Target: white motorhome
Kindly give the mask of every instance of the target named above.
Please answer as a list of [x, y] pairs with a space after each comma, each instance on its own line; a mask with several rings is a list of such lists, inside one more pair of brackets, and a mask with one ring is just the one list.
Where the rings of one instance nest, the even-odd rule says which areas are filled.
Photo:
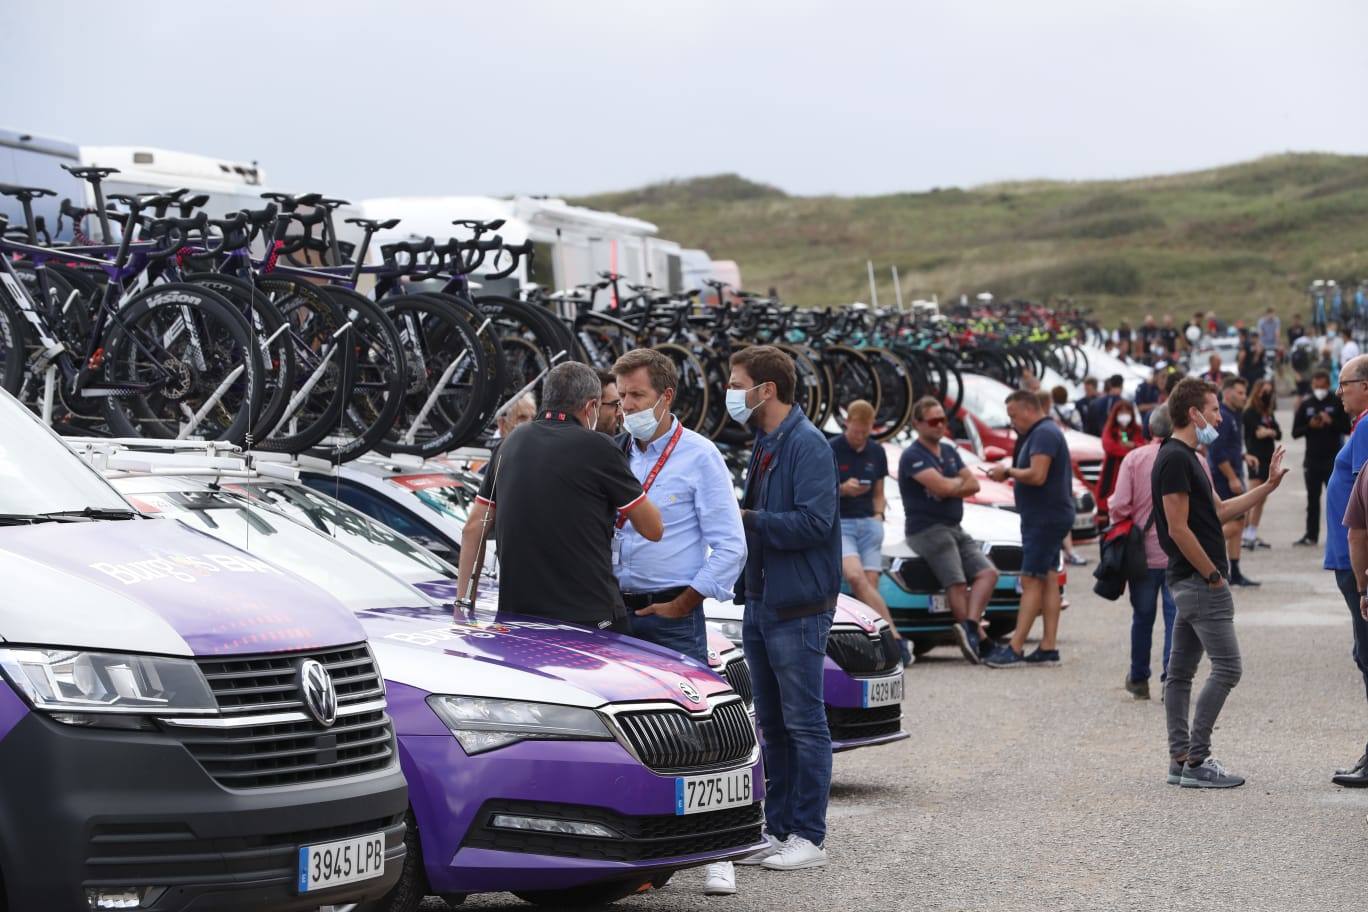
[[[512, 293], [531, 282], [555, 290], [595, 281], [600, 272], [611, 271], [624, 276], [626, 282], [652, 285], [674, 291], [684, 288], [679, 244], [656, 237], [657, 227], [650, 222], [568, 204], [561, 199], [518, 196], [508, 199], [473, 196], [423, 196], [368, 199], [362, 202], [367, 217], [379, 220], [401, 218], [399, 227], [376, 237], [376, 245], [431, 236], [441, 241], [451, 237], [469, 237], [469, 231], [452, 225], [454, 219], [505, 220], [498, 233], [510, 245], [532, 240], [534, 255], [530, 269], [525, 262], [505, 280], [477, 281], [485, 293]], [[489, 260], [481, 271], [493, 272], [499, 267]]]

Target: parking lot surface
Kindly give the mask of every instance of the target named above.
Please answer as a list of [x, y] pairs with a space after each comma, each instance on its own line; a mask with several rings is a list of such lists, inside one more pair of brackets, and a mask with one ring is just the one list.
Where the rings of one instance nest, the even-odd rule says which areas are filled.
[[[1245, 572], [1264, 586], [1236, 591], [1237, 629], [1245, 658], [1244, 677], [1232, 694], [1215, 733], [1213, 755], [1249, 781], [1245, 787], [1220, 793], [1166, 786], [1165, 728], [1157, 678], [1163, 626], [1156, 624], [1154, 700], [1134, 701], [1122, 688], [1129, 648], [1129, 603], [1104, 601], [1091, 593], [1091, 566], [1072, 571], [1062, 628], [1060, 669], [991, 670], [968, 666], [951, 647], [934, 650], [909, 670], [904, 711], [910, 741], [837, 756], [832, 790], [827, 868], [784, 874], [739, 867], [736, 897], [704, 897], [701, 870], [679, 872], [666, 887], [619, 903], [623, 910], [921, 909], [926, 910], [1360, 910], [1368, 793], [1340, 789], [1328, 781], [1335, 766], [1351, 765], [1363, 749], [1368, 727], [1362, 682], [1351, 658], [1348, 613], [1318, 550], [1290, 546], [1303, 532], [1305, 498], [1299, 441], [1288, 441], [1291, 472], [1266, 511], [1259, 534], [1275, 546], [1243, 561]], [[462, 909], [490, 909], [522, 904], [508, 895], [471, 897]]]

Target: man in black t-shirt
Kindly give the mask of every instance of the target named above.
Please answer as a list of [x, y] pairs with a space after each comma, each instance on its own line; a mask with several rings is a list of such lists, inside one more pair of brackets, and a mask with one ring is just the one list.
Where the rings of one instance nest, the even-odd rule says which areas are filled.
[[466, 595], [491, 520], [494, 525], [500, 564], [499, 611], [625, 631], [625, 607], [611, 566], [614, 522], [621, 513], [644, 538], [658, 542], [664, 533], [661, 516], [631, 472], [626, 457], [607, 435], [595, 432], [603, 395], [599, 377], [591, 367], [577, 363], [564, 363], [547, 374], [539, 417], [509, 436], [490, 465], [463, 532], [458, 579], [457, 620], [474, 605]]
[[1332, 473], [1335, 459], [1343, 444], [1344, 436], [1350, 432], [1350, 421], [1341, 401], [1331, 390], [1330, 374], [1324, 370], [1316, 370], [1311, 379], [1311, 393], [1299, 402], [1295, 408], [1292, 438], [1305, 438], [1304, 475], [1307, 498], [1305, 535], [1293, 544], [1299, 546], [1314, 546], [1318, 544], [1321, 521], [1320, 499]]
[[[1190, 377], [1175, 385], [1168, 402], [1174, 432], [1162, 445], [1151, 474], [1153, 502], [1163, 507], [1153, 514], [1159, 542], [1169, 560], [1167, 578], [1177, 608], [1165, 694], [1170, 760], [1167, 782], [1191, 788], [1230, 788], [1244, 784], [1244, 778], [1230, 774], [1210, 756], [1211, 734], [1226, 698], [1241, 676], [1242, 664], [1233, 623], [1234, 603], [1228, 583], [1229, 570], [1221, 524], [1263, 502], [1279, 485], [1287, 470], [1282, 467], [1284, 449], [1279, 445], [1270, 461], [1268, 479], [1261, 485], [1222, 502], [1217, 500], [1196, 452], [1197, 446], [1214, 442], [1222, 417], [1215, 385]], [[1204, 650], [1211, 659], [1211, 671], [1188, 723], [1193, 678]]]

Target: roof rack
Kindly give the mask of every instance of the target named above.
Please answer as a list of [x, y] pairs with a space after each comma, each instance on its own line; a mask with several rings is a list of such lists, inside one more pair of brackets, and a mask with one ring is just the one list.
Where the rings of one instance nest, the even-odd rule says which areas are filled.
[[64, 437], [64, 441], [76, 455], [102, 473], [116, 472], [128, 475], [142, 475], [248, 479], [271, 478], [297, 482], [300, 474], [296, 468], [259, 458], [268, 454], [244, 451], [240, 447], [220, 441], [194, 441], [150, 440], [139, 438]]

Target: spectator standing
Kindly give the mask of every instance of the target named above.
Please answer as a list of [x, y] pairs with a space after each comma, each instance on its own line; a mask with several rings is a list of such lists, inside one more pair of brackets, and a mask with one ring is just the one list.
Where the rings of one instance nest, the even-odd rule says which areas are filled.
[[1078, 412], [1074, 404], [1069, 402], [1067, 389], [1060, 384], [1051, 389], [1051, 405], [1050, 414], [1062, 429], [1081, 430]]
[[1348, 439], [1336, 456], [1326, 492], [1326, 545], [1323, 567], [1334, 572], [1335, 579], [1353, 618], [1353, 658], [1363, 677], [1368, 692], [1368, 626], [1360, 623], [1361, 592], [1349, 552], [1348, 532], [1344, 524], [1354, 483], [1368, 459], [1368, 421], [1363, 420], [1364, 411], [1368, 409], [1368, 355], [1361, 355], [1341, 368], [1338, 392], [1346, 412], [1351, 417], [1352, 429]]
[[1331, 476], [1335, 460], [1344, 442], [1344, 435], [1350, 432], [1350, 420], [1340, 399], [1330, 390], [1330, 376], [1326, 371], [1318, 370], [1312, 376], [1310, 393], [1298, 403], [1295, 411], [1292, 432], [1293, 438], [1305, 438], [1304, 475], [1307, 498], [1305, 535], [1293, 544], [1299, 546], [1314, 546], [1319, 543], [1321, 495]]
[[[1244, 434], [1242, 416], [1247, 401], [1245, 380], [1238, 377], [1229, 377], [1223, 382], [1219, 410], [1222, 420], [1217, 424], [1217, 437], [1207, 445], [1207, 456], [1217, 498], [1230, 501], [1246, 491], [1245, 470], [1250, 460], [1244, 452]], [[1226, 522], [1227, 556], [1230, 562], [1229, 583], [1234, 586], [1257, 586], [1261, 584], [1242, 575], [1239, 561], [1244, 518], [1242, 514], [1229, 517]]]
[[882, 574], [882, 550], [886, 501], [884, 487], [889, 470], [886, 455], [881, 444], [870, 440], [876, 412], [868, 401], [857, 400], [848, 405], [844, 432], [830, 441], [838, 468], [842, 546], [842, 573], [854, 596], [888, 620], [902, 655], [904, 666], [911, 664], [912, 656], [909, 646], [902, 638], [878, 589], [879, 579]]
[[492, 461], [502, 443], [514, 429], [529, 422], [535, 417], [537, 405], [535, 394], [528, 392], [505, 406], [502, 410], [496, 413], [496, 435], [490, 446], [490, 461]]
[[1123, 393], [1123, 378], [1119, 375], [1111, 375], [1105, 382], [1103, 395], [1091, 404], [1085, 422], [1085, 431], [1096, 436], [1101, 436], [1113, 408], [1117, 402], [1121, 401]]
[[825, 865], [826, 812], [831, 778], [831, 742], [823, 698], [825, 647], [840, 587], [841, 545], [836, 462], [828, 441], [794, 402], [796, 374], [791, 357], [772, 345], [742, 348], [732, 355], [726, 406], [732, 418], [755, 429], [756, 437], [741, 503], [748, 555], [740, 587], [744, 605], [743, 648], [752, 675], [757, 722], [762, 732], [767, 791], [765, 811], [771, 845], [745, 861], [782, 871]]
[[1340, 350], [1340, 355], [1341, 363], [1347, 363], [1362, 352], [1358, 343], [1353, 337], [1350, 329], [1347, 327], [1342, 330], [1343, 343]]
[[1114, 489], [1120, 464], [1129, 453], [1145, 443], [1145, 436], [1136, 417], [1133, 405], [1125, 400], [1119, 400], [1114, 405], [1108, 417], [1101, 436], [1104, 453], [1104, 460], [1096, 490], [1097, 508], [1103, 524], [1107, 523], [1109, 497]]
[[[1270, 461], [1277, 442], [1282, 439], [1282, 431], [1276, 418], [1272, 381], [1260, 380], [1250, 386], [1252, 391], [1242, 418], [1245, 452], [1255, 459], [1249, 466], [1249, 478], [1251, 482], [1263, 482], [1267, 480]], [[1243, 532], [1243, 548], [1251, 550], [1272, 548], [1269, 544], [1258, 537], [1258, 526], [1262, 518], [1263, 504], [1259, 503], [1251, 511]]]
[[1153, 314], [1147, 314], [1138, 332], [1140, 343], [1139, 359], [1150, 366], [1155, 363], [1157, 353], [1155, 350], [1159, 343], [1159, 328]]
[[1295, 313], [1286, 331], [1287, 343], [1289, 348], [1299, 339], [1307, 335], [1306, 330], [1303, 324], [1301, 315]]
[[1214, 353], [1209, 356], [1208, 369], [1202, 376], [1203, 380], [1219, 388], [1225, 377], [1222, 358], [1219, 354]]
[[898, 481], [905, 514], [905, 535], [910, 548], [924, 560], [943, 588], [955, 623], [954, 631], [964, 657], [973, 664], [979, 664], [983, 617], [999, 576], [979, 544], [961, 527], [964, 500], [980, 491], [978, 480], [958, 456], [958, 448], [945, 440], [948, 425], [942, 404], [931, 396], [915, 402], [912, 415], [916, 438], [903, 452], [898, 466]]
[[1099, 398], [1098, 381], [1095, 377], [1087, 376], [1083, 382], [1083, 396], [1076, 400], [1074, 404], [1078, 423], [1081, 429], [1088, 433], [1089, 419], [1091, 407], [1095, 401]]
[[[1168, 559], [1166, 578], [1175, 600], [1176, 612], [1165, 692], [1165, 703], [1170, 757], [1167, 782], [1189, 788], [1229, 788], [1243, 785], [1245, 780], [1226, 771], [1210, 754], [1212, 730], [1230, 692], [1242, 675], [1242, 664], [1234, 627], [1234, 601], [1227, 582], [1230, 572], [1222, 526], [1274, 492], [1285, 474], [1281, 447], [1274, 451], [1267, 483], [1229, 500], [1218, 500], [1195, 452], [1200, 444], [1212, 444], [1229, 411], [1219, 406], [1215, 386], [1191, 377], [1178, 383], [1168, 400], [1173, 434], [1161, 445], [1151, 473], [1152, 499], [1161, 506], [1156, 515], [1159, 541]], [[1193, 678], [1204, 650], [1211, 662], [1211, 671], [1189, 719]]]
[[1164, 576], [1168, 562], [1160, 543], [1154, 521], [1151, 474], [1160, 444], [1172, 432], [1167, 405], [1162, 405], [1151, 414], [1151, 440], [1127, 454], [1120, 464], [1116, 486], [1110, 501], [1110, 516], [1112, 524], [1130, 523], [1144, 530], [1144, 544], [1147, 570], [1144, 578], [1128, 580], [1129, 599], [1132, 607], [1130, 665], [1124, 679], [1124, 687], [1135, 699], [1150, 700], [1151, 663], [1153, 630], [1158, 605], [1162, 603], [1164, 626], [1162, 665], [1166, 677], [1176, 609]]
[[596, 430], [611, 437], [615, 437], [622, 431], [623, 404], [618, 389], [616, 376], [609, 370], [596, 370], [601, 386], [600, 412], [597, 419]]
[[1263, 378], [1265, 371], [1264, 350], [1256, 334], [1243, 332], [1243, 340], [1240, 347], [1238, 363], [1239, 374], [1246, 382], [1247, 389], [1252, 389], [1255, 383]]
[[[991, 667], [1000, 668], [1027, 665], [1054, 665], [1060, 661], [1057, 639], [1061, 600], [1057, 576], [1062, 542], [1071, 534], [1075, 515], [1070, 454], [1063, 433], [1042, 411], [1036, 395], [1019, 390], [1007, 397], [1007, 411], [1018, 438], [1011, 468], [995, 465], [989, 470], [989, 477], [996, 481], [1014, 480], [1014, 498], [1022, 523], [1023, 556], [1021, 573], [1022, 593], [1016, 628], [1009, 642], [996, 647], [985, 662]], [[1037, 617], [1042, 618], [1042, 634], [1038, 648], [1027, 657], [1024, 653], [1026, 639]]]
[[459, 564], [456, 615], [459, 620], [473, 605], [470, 585], [489, 525], [492, 521], [501, 565], [498, 610], [626, 632], [626, 610], [612, 569], [611, 550], [615, 521], [622, 515], [646, 540], [659, 541], [663, 533], [661, 516], [630, 471], [626, 458], [607, 436], [595, 432], [603, 394], [597, 372], [582, 363], [564, 363], [549, 371], [544, 384], [541, 416], [509, 436], [490, 465], [463, 532]]
[[1170, 312], [1163, 315], [1162, 324], [1159, 333], [1160, 342], [1163, 348], [1162, 359], [1171, 361], [1176, 358], [1179, 348], [1179, 331], [1175, 324], [1174, 317]]
[[[660, 508], [664, 531], [658, 542], [646, 538], [618, 516], [612, 550], [613, 566], [627, 611], [630, 635], [676, 651], [708, 666], [707, 626], [702, 606], [705, 597], [730, 602], [745, 559], [745, 536], [729, 470], [716, 446], [706, 437], [684, 427], [671, 412], [679, 378], [673, 361], [656, 350], [640, 348], [629, 351], [617, 360], [612, 369], [622, 401], [626, 452], [631, 473]], [[703, 889], [706, 895], [729, 895], [737, 892], [732, 862], [708, 864]]]
[[1162, 380], [1161, 368], [1154, 368], [1149, 373], [1148, 377], [1137, 386], [1136, 393], [1134, 398], [1136, 409], [1139, 414], [1142, 429], [1148, 436], [1150, 415], [1162, 400], [1163, 393], [1160, 388], [1158, 381]]
[[1257, 327], [1260, 342], [1267, 351], [1276, 351], [1280, 348], [1281, 322], [1273, 307], [1269, 307], [1258, 322]]

